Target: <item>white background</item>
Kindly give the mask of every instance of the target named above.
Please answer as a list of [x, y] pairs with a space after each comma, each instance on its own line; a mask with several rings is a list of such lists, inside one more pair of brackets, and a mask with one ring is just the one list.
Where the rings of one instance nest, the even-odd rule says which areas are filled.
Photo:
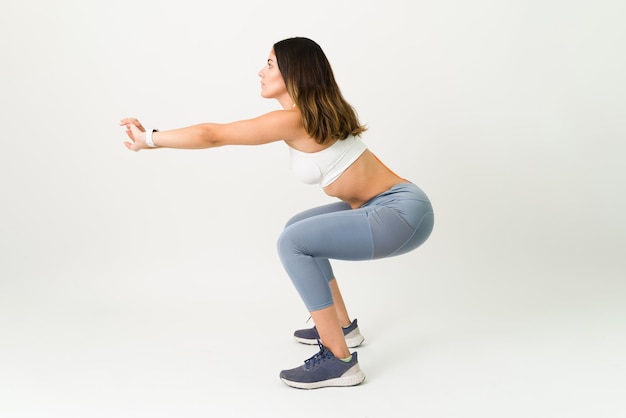
[[[624, 412], [626, 328], [625, 244], [626, 70], [626, 7], [622, 1], [326, 1], [138, 1], [2, 0], [0, 18], [0, 417], [255, 417], [259, 416], [450, 417], [615, 417]], [[147, 126], [168, 129], [206, 121], [226, 122], [277, 109], [277, 103], [261, 99], [258, 75], [274, 42], [293, 35], [314, 38], [327, 53], [344, 94], [370, 128], [363, 139], [390, 168], [421, 186], [432, 197], [437, 223], [429, 241], [414, 253], [388, 260], [334, 265], [350, 309], [368, 340], [358, 351], [367, 379], [360, 387], [304, 392], [285, 387], [276, 376], [281, 369], [295, 367], [316, 350], [295, 344], [290, 335], [308, 315], [275, 256], [275, 241], [286, 219], [302, 209], [332, 201], [317, 188], [300, 184], [289, 172], [284, 144], [195, 151], [164, 150], [128, 153], [118, 119], [135, 115]]]

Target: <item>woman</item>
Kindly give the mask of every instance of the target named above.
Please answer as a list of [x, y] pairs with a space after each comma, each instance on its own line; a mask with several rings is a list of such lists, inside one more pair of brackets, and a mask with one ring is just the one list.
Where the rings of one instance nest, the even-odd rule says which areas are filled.
[[367, 149], [359, 136], [367, 129], [360, 123], [355, 111], [344, 99], [336, 82], [330, 64], [318, 44], [306, 38], [291, 38], [275, 43], [265, 66], [260, 72], [262, 97], [276, 99], [283, 108], [254, 118], [226, 124], [206, 123], [168, 131], [145, 130], [137, 119], [127, 118], [120, 121], [130, 139], [125, 146], [134, 151], [150, 148], [174, 148], [199, 149], [230, 145], [257, 145], [283, 140], [289, 148], [292, 170], [304, 183], [318, 183], [328, 195], [338, 198], [339, 202], [306, 211], [292, 218], [287, 224], [278, 241], [278, 251], [283, 265], [310, 313], [315, 325], [310, 329], [296, 331], [293, 336], [300, 342], [319, 345], [320, 351], [299, 367], [281, 372], [280, 377], [287, 385], [307, 389], [331, 386], [352, 386], [360, 383], [366, 378], [359, 366], [356, 352], [351, 353], [348, 348], [360, 345], [363, 340], [355, 320], [351, 321], [328, 259], [351, 260], [367, 260], [399, 255], [414, 249], [426, 241], [432, 230], [434, 218], [431, 204], [425, 194], [415, 185], [393, 173]]

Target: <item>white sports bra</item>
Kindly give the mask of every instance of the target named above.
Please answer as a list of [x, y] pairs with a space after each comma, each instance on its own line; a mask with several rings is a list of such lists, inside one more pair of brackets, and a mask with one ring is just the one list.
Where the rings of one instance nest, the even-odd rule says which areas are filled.
[[310, 153], [300, 151], [290, 147], [290, 165], [293, 172], [300, 180], [307, 184], [318, 184], [322, 187], [326, 187], [333, 182], [354, 163], [367, 148], [365, 144], [357, 136], [349, 136], [343, 140], [338, 140], [331, 146], [321, 151]]

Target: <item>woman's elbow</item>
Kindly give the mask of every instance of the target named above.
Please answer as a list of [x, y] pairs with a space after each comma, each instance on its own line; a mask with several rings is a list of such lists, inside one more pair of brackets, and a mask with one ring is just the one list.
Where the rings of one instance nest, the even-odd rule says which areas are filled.
[[201, 139], [202, 147], [205, 148], [212, 148], [217, 147], [223, 145], [223, 141], [220, 140], [219, 130], [215, 124], [203, 124], [198, 126], [200, 128], [199, 137]]

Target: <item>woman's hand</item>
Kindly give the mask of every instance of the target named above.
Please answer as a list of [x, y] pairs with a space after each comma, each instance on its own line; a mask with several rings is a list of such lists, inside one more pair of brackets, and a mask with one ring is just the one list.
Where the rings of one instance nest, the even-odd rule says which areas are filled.
[[125, 131], [130, 141], [125, 141], [124, 144], [128, 149], [136, 152], [140, 150], [149, 148], [146, 142], [146, 138], [145, 129], [141, 123], [135, 118], [125, 118], [120, 121], [120, 125], [125, 127], [126, 131]]

